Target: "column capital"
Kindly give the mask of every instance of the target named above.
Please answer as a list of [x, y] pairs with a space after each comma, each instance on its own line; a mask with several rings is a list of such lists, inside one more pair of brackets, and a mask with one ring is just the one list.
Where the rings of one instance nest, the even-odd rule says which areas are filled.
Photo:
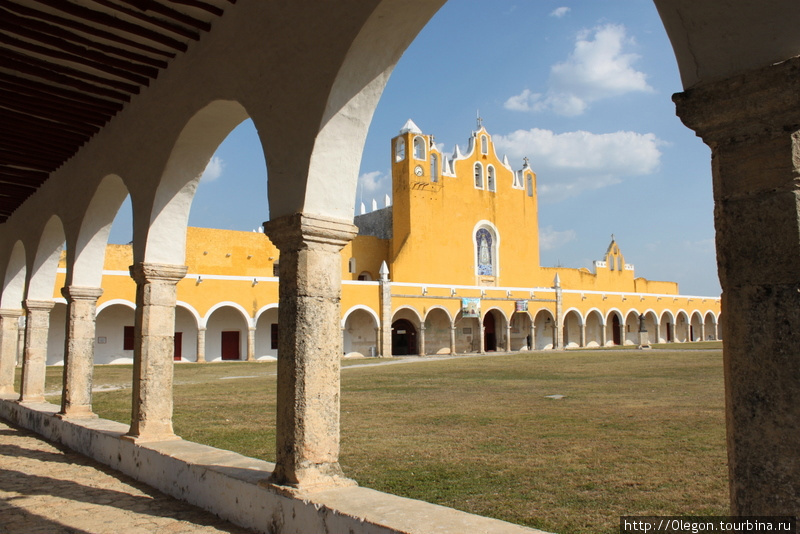
[[26, 299], [23, 303], [25, 309], [29, 311], [50, 311], [54, 307], [55, 303], [53, 300], [46, 300]]
[[756, 137], [769, 137], [785, 135], [800, 129], [800, 109], [797, 105], [797, 96], [800, 91], [800, 58], [794, 58], [729, 78], [703, 84], [673, 95], [677, 114], [685, 125], [696, 132], [707, 144], [728, 142]]
[[16, 318], [20, 317], [24, 314], [24, 310], [22, 309], [0, 308], [0, 317], [9, 318]]
[[67, 300], [83, 300], [96, 301], [103, 293], [103, 289], [98, 287], [74, 286], [66, 286], [60, 289], [62, 294]]
[[161, 264], [145, 262], [140, 262], [129, 267], [130, 275], [139, 285], [147, 282], [160, 281], [176, 283], [183, 279], [188, 271], [188, 267], [184, 265], [165, 264]]
[[280, 251], [286, 251], [322, 247], [334, 247], [338, 251], [351, 241], [358, 233], [358, 228], [349, 221], [316, 215], [300, 213], [267, 221], [263, 225], [265, 233]]

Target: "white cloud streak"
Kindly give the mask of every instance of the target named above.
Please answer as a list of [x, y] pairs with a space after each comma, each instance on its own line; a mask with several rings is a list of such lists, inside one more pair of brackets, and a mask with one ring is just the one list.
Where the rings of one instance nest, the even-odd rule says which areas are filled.
[[553, 250], [575, 239], [576, 237], [576, 232], [571, 229], [560, 231], [554, 230], [552, 226], [547, 226], [539, 228], [539, 240], [540, 250]]
[[561, 18], [571, 11], [571, 8], [563, 6], [557, 8], [550, 13], [550, 16], [557, 18]]
[[222, 174], [224, 170], [225, 164], [224, 160], [217, 156], [213, 156], [207, 165], [200, 178], [200, 182], [207, 183], [217, 180]]
[[579, 32], [573, 51], [566, 60], [552, 66], [546, 93], [537, 93], [525, 88], [520, 94], [510, 97], [505, 103], [506, 109], [517, 111], [530, 111], [534, 112], [551, 111], [562, 116], [575, 116], [584, 113], [591, 103], [599, 100], [623, 95], [632, 92], [652, 92], [653, 88], [647, 83], [645, 74], [632, 66], [639, 58], [637, 54], [623, 52], [624, 47], [634, 45], [634, 40], [628, 37], [624, 25], [608, 24]]
[[619, 183], [626, 177], [647, 175], [656, 171], [660, 163], [661, 152], [658, 147], [663, 143], [654, 134], [623, 131], [612, 133], [596, 134], [584, 131], [567, 132], [559, 134], [549, 130], [535, 128], [528, 130], [518, 130], [507, 135], [496, 135], [492, 138], [499, 152], [506, 153], [511, 161], [520, 161], [524, 157], [529, 157], [531, 166], [537, 174], [538, 193], [544, 200], [557, 201], [580, 194], [584, 191], [602, 188]]

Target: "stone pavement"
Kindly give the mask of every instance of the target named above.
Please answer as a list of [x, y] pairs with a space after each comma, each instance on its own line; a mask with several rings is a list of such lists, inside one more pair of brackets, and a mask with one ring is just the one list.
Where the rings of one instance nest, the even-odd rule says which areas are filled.
[[46, 441], [31, 433], [0, 421], [0, 534], [213, 534], [217, 533], [250, 534], [250, 531], [230, 524], [205, 511], [167, 496], [147, 486], [115, 472], [81, 455]]

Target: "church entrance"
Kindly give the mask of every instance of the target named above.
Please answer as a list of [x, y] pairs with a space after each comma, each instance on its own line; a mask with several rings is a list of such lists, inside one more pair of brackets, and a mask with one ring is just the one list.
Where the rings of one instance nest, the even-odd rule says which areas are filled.
[[613, 345], [621, 345], [621, 336], [620, 321], [618, 316], [615, 313], [612, 318], [612, 329]]
[[495, 330], [495, 319], [492, 312], [488, 312], [485, 317], [483, 322], [484, 328], [484, 350], [487, 351], [497, 351], [497, 340]]
[[392, 355], [406, 355], [417, 354], [417, 333], [416, 329], [412, 323], [405, 319], [399, 319], [392, 324]]

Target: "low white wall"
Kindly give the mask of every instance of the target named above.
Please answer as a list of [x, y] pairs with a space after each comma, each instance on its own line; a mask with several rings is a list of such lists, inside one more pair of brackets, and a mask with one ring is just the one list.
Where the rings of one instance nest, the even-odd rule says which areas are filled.
[[37, 433], [47, 439], [64, 445], [177, 498], [206, 509], [231, 522], [263, 533], [276, 534], [307, 534], [337, 532], [356, 534], [461, 534], [465, 533], [536, 534], [540, 531], [439, 506], [358, 487], [336, 488], [322, 491], [292, 494], [284, 489], [263, 483], [273, 470], [273, 464], [234, 453], [182, 440], [136, 444], [119, 438], [129, 429], [127, 425], [101, 419], [63, 420], [54, 416], [59, 407], [48, 403], [17, 404], [15, 396], [0, 396], [0, 418]]

